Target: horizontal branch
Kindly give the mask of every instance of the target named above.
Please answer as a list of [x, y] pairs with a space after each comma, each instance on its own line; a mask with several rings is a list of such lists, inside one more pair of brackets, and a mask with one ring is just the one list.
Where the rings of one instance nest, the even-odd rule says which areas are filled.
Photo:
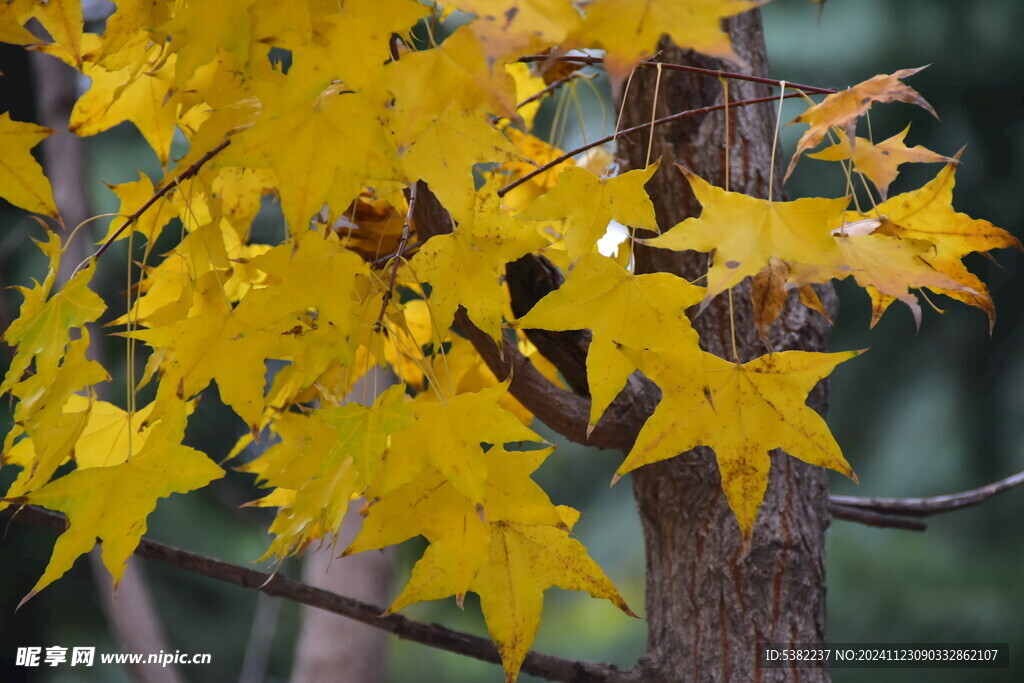
[[849, 508], [854, 508], [893, 515], [923, 517], [973, 506], [981, 503], [998, 494], [1024, 483], [1024, 470], [1008, 477], [978, 488], [948, 495], [920, 498], [869, 498], [846, 496], [830, 496], [831, 503]]
[[896, 515], [881, 513], [870, 510], [829, 502], [829, 512], [833, 518], [881, 528], [897, 528], [916, 531], [925, 531], [927, 527], [923, 522]]
[[[709, 69], [693, 66], [662, 62], [651, 60], [646, 60], [637, 64], [637, 67], [646, 68], [650, 67], [701, 74], [717, 78], [746, 81], [781, 87], [783, 86], [813, 94], [835, 94], [838, 90], [781, 81], [774, 79], [721, 70]], [[530, 55], [519, 58], [519, 62], [546, 62], [553, 61], [575, 63], [588, 65], [603, 64], [604, 57], [567, 55], [563, 56], [543, 55]]]
[[[382, 616], [382, 608], [274, 574], [270, 574], [183, 550], [143, 538], [136, 549], [135, 554], [199, 575], [328, 611], [385, 631], [401, 638], [439, 649], [500, 665], [500, 657], [493, 643], [487, 639], [452, 630], [438, 624], [424, 624], [399, 615]], [[522, 667], [523, 672], [550, 680], [583, 683], [632, 681], [632, 675], [614, 665], [570, 660], [532, 652], [527, 655]], [[13, 520], [62, 532], [67, 528], [67, 520], [64, 515], [32, 506], [25, 506], [19, 509], [8, 508], [0, 512]]]
[[513, 189], [542, 173], [588, 150], [634, 133], [650, 129], [657, 126], [691, 116], [709, 113], [725, 109], [745, 106], [795, 97], [800, 97], [802, 93], [794, 92], [778, 96], [762, 97], [720, 104], [679, 112], [622, 130], [598, 139], [569, 151], [555, 158], [497, 191], [497, 196], [503, 196]]

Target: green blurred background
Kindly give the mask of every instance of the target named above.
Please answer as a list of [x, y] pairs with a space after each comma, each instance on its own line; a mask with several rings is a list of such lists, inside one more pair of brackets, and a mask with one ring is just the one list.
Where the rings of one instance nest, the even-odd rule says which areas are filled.
[[[837, 369], [832, 382], [829, 424], [861, 479], [859, 488], [837, 475], [832, 481], [835, 493], [880, 496], [929, 496], [971, 488], [1024, 469], [1024, 274], [1018, 253], [1000, 252], [996, 264], [977, 256], [967, 261], [994, 292], [999, 320], [989, 336], [984, 313], [950, 302], [945, 316], [926, 308], [919, 334], [907, 309], [896, 303], [875, 330], [868, 331], [869, 305], [864, 293], [841, 284], [842, 312], [832, 340], [834, 350], [871, 347], [871, 352]], [[773, 77], [841, 88], [879, 73], [932, 64], [909, 82], [933, 104], [942, 121], [901, 103], [878, 107], [871, 114], [875, 139], [888, 137], [913, 122], [908, 141], [950, 156], [967, 144], [955, 194], [955, 208], [1021, 235], [1024, 217], [1024, 39], [1024, 4], [1015, 0], [831, 0], [822, 13], [808, 0], [775, 0], [763, 9]], [[982, 506], [930, 519], [927, 533], [873, 529], [837, 520], [828, 533], [829, 631], [832, 642], [1010, 642], [1010, 670], [928, 670], [928, 681], [1017, 681], [1024, 677], [1024, 491], [998, 496]], [[213, 653], [213, 665], [181, 670], [193, 680], [237, 680], [246, 654], [252, 621], [272, 622], [272, 642], [264, 681], [287, 680], [299, 618], [297, 607], [286, 603], [275, 610], [256, 594], [148, 562], [143, 565], [173, 649]], [[15, 613], [14, 607], [42, 573], [55, 537], [50, 532], [13, 524], [0, 539], [0, 681], [22, 680], [27, 670], [9, 668], [17, 645], [84, 644], [115, 651], [87, 560]], [[564, 443], [536, 476], [556, 503], [573, 505], [585, 513], [575, 531], [634, 609], [643, 607], [643, 543], [628, 481], [607, 489], [619, 455], [580, 448], [552, 434], [548, 438]], [[255, 497], [250, 476], [234, 473], [197, 494], [166, 499], [149, 521], [150, 538], [244, 564], [263, 554], [269, 513], [236, 506]], [[625, 618], [608, 603], [552, 589], [534, 649], [566, 657], [610, 661], [629, 667], [644, 650], [644, 622]], [[158, 162], [132, 126], [125, 125], [86, 141], [89, 189], [94, 212], [117, 211], [117, 202], [103, 184], [135, 181], [137, 168], [159, 177]], [[395, 639], [388, 654], [391, 682], [501, 680], [498, 668]], [[25, 284], [44, 273], [45, 265], [27, 238], [41, 234], [36, 224], [6, 205], [0, 206], [0, 284]], [[190, 422], [189, 441], [220, 461], [242, 431], [242, 424], [212, 394]], [[30, 80], [21, 50], [0, 45], [0, 107], [20, 120], [34, 120]], [[407, 616], [481, 634], [486, 633], [474, 595], [461, 613], [450, 600], [405, 609]], [[841, 193], [843, 179], [825, 163], [804, 159], [789, 185], [790, 196]], [[32, 680], [129, 680], [126, 669], [60, 667], [51, 671], [34, 670]], [[125, 250], [120, 249], [100, 269], [101, 288], [111, 296], [123, 296]], [[906, 670], [835, 670], [835, 681], [902, 681], [917, 678]], [[938, 165], [907, 165], [889, 195], [919, 186], [938, 172]], [[395, 595], [423, 546], [411, 541], [399, 550]], [[8, 289], [0, 293], [0, 329], [16, 316], [21, 297]], [[273, 230], [280, 213], [268, 206], [255, 233]], [[0, 405], [0, 431], [10, 425], [10, 405]], [[784, 150], [792, 150], [798, 130], [783, 132]], [[591, 137], [601, 128], [600, 113], [588, 117]], [[802, 108], [790, 101], [782, 120], [792, 119]], [[0, 369], [10, 360], [9, 352], [0, 348]], [[0, 491], [12, 475], [0, 471]], [[554, 103], [548, 101], [543, 116], [553, 116]], [[294, 561], [281, 570], [296, 577]], [[594, 97], [581, 87], [584, 103]], [[108, 354], [124, 353], [113, 343]]]

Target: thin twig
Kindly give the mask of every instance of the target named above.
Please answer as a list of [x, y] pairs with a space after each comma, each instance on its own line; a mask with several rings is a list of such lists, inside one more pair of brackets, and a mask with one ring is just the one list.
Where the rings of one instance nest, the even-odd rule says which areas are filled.
[[[617, 132], [591, 142], [569, 151], [552, 160], [497, 191], [497, 196], [502, 196], [523, 183], [581, 153], [624, 136], [686, 117], [708, 113], [724, 109], [726, 105], [718, 104], [701, 108], [683, 111], [629, 128]], [[728, 106], [733, 107], [745, 106], [779, 100], [777, 96], [772, 96], [731, 102]], [[786, 99], [800, 96], [800, 93], [790, 93], [782, 96]]]
[[536, 93], [528, 97], [516, 105], [517, 110], [543, 97], [573, 79], [583, 77], [577, 70], [571, 73], [554, 81]]
[[978, 488], [953, 494], [922, 498], [868, 498], [845, 496], [830, 496], [830, 502], [847, 507], [895, 515], [923, 517], [973, 506], [979, 504], [1000, 493], [1024, 483], [1024, 470], [1008, 477]]
[[409, 192], [408, 208], [403, 227], [402, 234], [394, 258], [394, 262], [387, 289], [382, 298], [381, 308], [374, 327], [375, 332], [380, 332], [383, 328], [383, 320], [387, 307], [392, 299], [399, 268], [403, 259], [405, 249], [409, 239], [417, 197], [417, 189], [421, 181], [417, 181], [411, 185]]
[[[210, 160], [232, 143], [229, 137], [207, 152], [195, 162], [174, 178], [164, 184], [138, 209], [134, 213], [127, 217], [125, 221], [97, 250], [89, 259], [98, 259], [123, 232], [127, 228], [139, 219], [145, 211], [174, 187], [182, 181], [192, 177]], [[80, 269], [85, 262], [76, 269]]]
[[[385, 266], [391, 260], [399, 255], [398, 251], [388, 254], [377, 258], [369, 263], [374, 268]], [[423, 240], [419, 240], [408, 245], [405, 249], [406, 252], [410, 252], [420, 247], [424, 242]]]
[[882, 528], [896, 528], [915, 531], [925, 531], [927, 527], [924, 523], [896, 515], [881, 513], [870, 510], [838, 504], [830, 501], [829, 512], [833, 518], [860, 523], [865, 525]]
[[[438, 624], [426, 624], [393, 614], [384, 616], [382, 608], [284, 577], [277, 573], [269, 574], [231, 563], [182, 550], [143, 538], [136, 549], [135, 554], [203, 576], [332, 612], [418, 643], [492, 663], [500, 664], [500, 657], [493, 643], [487, 639], [452, 630]], [[522, 667], [523, 672], [550, 680], [586, 683], [624, 683], [636, 680], [631, 673], [611, 664], [578, 661], [532, 652], [526, 658]], [[67, 529], [68, 522], [64, 515], [32, 506], [8, 508], [0, 512], [13, 520], [62, 532]]]
[[[769, 85], [780, 86], [780, 80], [726, 71], [648, 60], [639, 63], [636, 67], [659, 67], [663, 69], [696, 73], [714, 77], [746, 81]], [[595, 56], [581, 56], [569, 55], [563, 56], [541, 55], [530, 55], [519, 58], [519, 62], [556, 61], [578, 63], [589, 65], [600, 64], [604, 63], [604, 58]], [[804, 85], [786, 82], [788, 87], [797, 89], [814, 94], [833, 94], [839, 91], [835, 89]]]

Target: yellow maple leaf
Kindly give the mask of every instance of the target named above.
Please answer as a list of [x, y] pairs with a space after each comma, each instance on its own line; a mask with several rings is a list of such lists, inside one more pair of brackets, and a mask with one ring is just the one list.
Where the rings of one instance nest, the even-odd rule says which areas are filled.
[[[317, 17], [312, 23], [309, 44], [293, 48], [294, 60], [292, 68], [297, 76], [317, 73], [321, 89], [335, 79], [341, 79], [348, 88], [364, 91], [378, 87], [385, 79], [385, 64], [391, 60], [390, 38], [393, 34], [406, 35], [419, 20], [430, 13], [430, 9], [414, 0], [346, 0], [340, 12]], [[290, 14], [290, 3], [278, 3], [272, 0], [267, 4], [277, 5]], [[269, 27], [277, 33], [281, 28], [268, 21]]]
[[[844, 269], [848, 268], [859, 285], [869, 289], [873, 303], [872, 327], [876, 324], [892, 299], [903, 301], [910, 309], [919, 328], [921, 320], [921, 312], [918, 300], [909, 290], [914, 288], [927, 287], [940, 291], [962, 291], [968, 288], [927, 263], [925, 259], [933, 247], [927, 241], [910, 239], [897, 239], [883, 234], [875, 233], [863, 235], [837, 235], [836, 240], [841, 252]], [[874, 292], [882, 294], [884, 298], [877, 297]]]
[[778, 449], [811, 464], [832, 469], [856, 479], [823, 419], [805, 403], [808, 393], [840, 363], [852, 358], [861, 352], [821, 353], [786, 351], [760, 357], [744, 364], [732, 363], [708, 353], [702, 353], [708, 384], [707, 388], [691, 381], [685, 371], [691, 361], [688, 356], [669, 350], [656, 352], [625, 349], [621, 350], [662, 389], [662, 400], [641, 430], [634, 445], [616, 474], [622, 475], [641, 466], [673, 457], [698, 446], [708, 446], [716, 452], [723, 488], [737, 519], [745, 546], [750, 540], [755, 518], [767, 486], [771, 450]]
[[253, 127], [236, 134], [229, 148], [217, 158], [214, 165], [267, 168], [275, 170], [284, 215], [293, 234], [306, 231], [311, 218], [327, 204], [340, 212], [361, 194], [361, 185], [378, 186], [402, 178], [399, 161], [380, 121], [384, 103], [350, 91], [343, 91], [336, 85], [310, 96], [308, 84], [298, 79], [277, 73], [260, 80], [255, 87], [263, 108]]
[[[431, 544], [421, 560], [425, 566], [440, 568], [453, 587], [460, 605], [478, 571], [488, 560], [491, 529], [495, 522], [513, 521], [523, 524], [560, 526], [562, 522], [556, 509], [542, 489], [531, 479], [531, 475], [552, 452], [553, 448], [522, 452], [509, 452], [499, 445], [487, 452], [488, 476], [483, 505], [474, 505], [453, 487], [437, 469], [429, 468], [420, 477], [371, 505], [360, 532], [346, 551], [346, 555], [396, 544], [419, 535], [424, 536]], [[415, 593], [416, 579], [410, 579], [411, 589], [405, 589], [388, 610], [393, 612], [420, 600]]]
[[175, 375], [180, 373], [182, 394], [186, 397], [193, 397], [215, 380], [222, 400], [234, 410], [252, 430], [258, 430], [264, 407], [265, 361], [271, 358], [285, 358], [293, 353], [293, 345], [279, 332], [268, 329], [255, 329], [237, 315], [225, 315], [221, 313], [209, 313], [190, 318], [182, 319], [168, 326], [133, 332], [126, 335], [143, 341], [155, 349], [168, 349], [164, 367], [174, 369]]
[[561, 0], [456, 0], [453, 5], [464, 11], [474, 13], [476, 18], [468, 27], [479, 39], [489, 62], [510, 61], [529, 52], [540, 52], [549, 47], [563, 42], [567, 34], [576, 30], [580, 24], [580, 15], [572, 3]]
[[797, 148], [787, 170], [786, 179], [791, 174], [801, 154], [806, 150], [817, 146], [824, 138], [832, 126], [844, 130], [849, 141], [856, 141], [855, 130], [857, 121], [875, 102], [884, 103], [899, 101], [920, 106], [937, 118], [937, 114], [928, 102], [915, 90], [900, 81], [921, 71], [924, 67], [900, 70], [890, 75], [881, 74], [840, 92], [829, 95], [820, 103], [811, 107], [787, 124], [806, 123], [810, 126], [798, 142]]
[[72, 57], [72, 65], [81, 70], [82, 65], [83, 18], [82, 5], [81, 0], [48, 0], [44, 2], [33, 2], [33, 15], [47, 31], [54, 41], [58, 45]]
[[[101, 242], [108, 240], [123, 223], [127, 216], [131, 215], [153, 197], [155, 188], [147, 175], [139, 170], [139, 180], [132, 182], [115, 185], [106, 185], [120, 200], [119, 215], [111, 221], [107, 234]], [[147, 241], [147, 254], [162, 229], [177, 215], [174, 207], [166, 197], [161, 197], [142, 214], [132, 225], [131, 229], [143, 235]], [[130, 232], [126, 230], [117, 237], [118, 241], [127, 238]]]
[[[607, 599], [628, 615], [635, 616], [613, 585], [580, 542], [569, 535], [579, 516], [576, 510], [561, 506], [557, 509], [560, 519], [558, 526], [523, 524], [512, 521], [496, 521], [490, 525], [490, 539], [486, 560], [477, 571], [469, 589], [479, 595], [488, 630], [500, 653], [507, 683], [514, 681], [539, 627], [545, 590], [553, 586], [569, 590], [585, 591], [594, 597]], [[388, 611], [392, 612], [411, 602], [441, 599], [458, 593], [457, 589], [440, 564], [440, 559], [430, 546], [416, 565], [403, 593]]]
[[170, 21], [159, 28], [172, 36], [170, 48], [178, 57], [174, 74], [174, 85], [179, 87], [191, 78], [197, 68], [213, 60], [219, 50], [227, 52], [240, 64], [244, 65], [248, 61], [250, 48], [250, 28], [252, 21], [249, 9], [256, 0], [189, 0], [189, 2], [177, 4]]
[[789, 202], [773, 202], [718, 188], [680, 166], [703, 209], [700, 216], [686, 219], [658, 237], [644, 241], [650, 246], [678, 250], [715, 251], [714, 262], [707, 274], [707, 292], [702, 308], [720, 293], [738, 284], [746, 277], [756, 275], [773, 257], [787, 261], [811, 264], [835, 264], [840, 255], [829, 230], [839, 223], [849, 198], [828, 199], [807, 198]]
[[956, 163], [955, 159], [938, 154], [920, 145], [910, 148], [905, 145], [904, 140], [910, 129], [909, 123], [903, 131], [877, 144], [858, 136], [855, 146], [851, 146], [844, 131], [838, 130], [839, 142], [819, 152], [807, 155], [812, 158], [829, 161], [838, 161], [853, 158], [854, 170], [864, 175], [874, 184], [883, 200], [887, 197], [888, 187], [898, 175], [898, 167], [904, 163], [932, 163], [943, 162]]
[[595, 425], [604, 411], [624, 386], [634, 367], [628, 359], [617, 351], [616, 344], [642, 348], [670, 347], [688, 349], [693, 358], [689, 371], [694, 383], [700, 383], [702, 374], [697, 336], [685, 314], [685, 310], [703, 299], [703, 290], [670, 273], [634, 275], [610, 258], [597, 254], [589, 254], [581, 258], [560, 287], [543, 298], [523, 317], [514, 322], [514, 326], [523, 329], [536, 328], [561, 331], [590, 328], [593, 334], [587, 357], [587, 374], [591, 397], [590, 426]]
[[102, 540], [102, 558], [116, 585], [122, 576], [127, 562], [146, 530], [146, 518], [155, 508], [159, 498], [200, 488], [223, 475], [223, 470], [202, 453], [179, 444], [184, 435], [186, 407], [182, 401], [162, 411], [164, 418], [150, 432], [144, 447], [136, 457], [117, 465], [76, 470], [27, 495], [23, 501], [67, 513], [70, 527], [58, 539], [45, 572], [22, 603], [63, 575], [79, 556], [91, 550], [98, 538]]
[[[166, 55], [160, 45], [153, 43], [144, 31], [122, 48], [123, 53], [132, 55], [131, 63], [109, 70], [97, 64], [86, 63], [83, 73], [91, 79], [90, 88], [77, 101], [71, 115], [69, 129], [78, 136], [90, 136], [106, 130], [126, 121], [131, 121], [145, 138], [163, 166], [168, 163], [181, 96], [173, 87], [172, 80], [175, 55]], [[100, 47], [98, 37], [93, 34], [86, 34], [82, 43], [88, 50]], [[68, 57], [55, 53], [63, 59]]]
[[41, 167], [32, 155], [30, 150], [55, 131], [36, 124], [14, 121], [7, 112], [0, 114], [0, 146], [5, 150], [0, 160], [0, 197], [23, 209], [57, 218], [58, 214], [53, 198], [52, 188]]
[[416, 401], [412, 404], [416, 422], [407, 429], [392, 436], [391, 447], [376, 489], [379, 496], [387, 495], [414, 479], [429, 466], [439, 470], [458, 491], [474, 504], [483, 504], [488, 473], [487, 461], [481, 443], [500, 444], [521, 441], [543, 441], [538, 435], [526, 427], [512, 414], [496, 405], [508, 387], [508, 381], [474, 393], [460, 394], [442, 402]]
[[41, 41], [24, 27], [24, 24], [31, 18], [34, 4], [31, 0], [14, 0], [0, 4], [0, 42], [18, 45], [32, 45]]
[[955, 184], [956, 163], [949, 163], [937, 174], [935, 178], [919, 189], [892, 197], [877, 207], [877, 213], [885, 218], [886, 225], [898, 236], [927, 240], [935, 245], [936, 253], [939, 257], [959, 259], [970, 253], [1010, 247], [1021, 249], [1021, 242], [1008, 232], [983, 219], [976, 219], [954, 210], [952, 206], [952, 195]]
[[545, 244], [547, 240], [520, 216], [508, 217], [501, 210], [496, 185], [493, 180], [473, 195], [474, 205], [466, 212], [453, 214], [462, 222], [450, 233], [431, 237], [420, 249], [410, 263], [410, 270], [417, 280], [431, 284], [429, 303], [436, 337], [443, 338], [459, 306], [463, 306], [474, 323], [498, 341], [501, 336], [502, 306], [505, 298], [500, 282], [506, 263], [517, 259]]
[[67, 346], [73, 329], [82, 327], [85, 323], [94, 321], [107, 309], [101, 298], [88, 288], [95, 266], [91, 263], [80, 271], [55, 295], [49, 296], [55, 282], [60, 262], [60, 239], [55, 233], [48, 233], [48, 242], [37, 243], [50, 259], [50, 269], [44, 282], [32, 288], [17, 287], [24, 297], [18, 318], [11, 323], [0, 339], [17, 348], [0, 388], [0, 395], [7, 392], [20, 380], [32, 361], [35, 360], [35, 372], [42, 375], [44, 383], [50, 381]]
[[388, 65], [388, 86], [395, 96], [397, 130], [401, 145], [410, 142], [434, 125], [436, 117], [449, 105], [478, 116], [491, 114], [517, 119], [514, 81], [502, 68], [493, 68], [486, 58], [479, 40], [467, 27], [460, 27], [438, 47], [406, 55]]
[[605, 233], [609, 223], [613, 219], [627, 226], [658, 232], [653, 206], [644, 188], [659, 166], [658, 161], [643, 169], [637, 169], [615, 177], [603, 179], [583, 168], [569, 167], [562, 171], [555, 187], [535, 200], [520, 217], [528, 220], [569, 218], [570, 223], [565, 236], [569, 259], [573, 262], [593, 250], [596, 243]]
[[424, 180], [446, 208], [457, 218], [464, 216], [474, 204], [475, 186], [473, 168], [475, 164], [509, 162], [523, 159], [513, 145], [483, 117], [453, 104], [440, 110], [430, 126], [413, 138], [407, 138], [402, 128], [396, 130], [395, 142], [404, 170], [410, 181]]
[[[336, 430], [337, 440], [333, 448], [334, 452], [346, 454], [351, 457], [362, 480], [368, 485], [376, 480], [382, 467], [381, 455], [387, 448], [391, 436], [411, 426], [414, 421], [413, 410], [405, 395], [405, 385], [398, 384], [381, 393], [370, 408], [354, 403], [318, 411], [318, 416]], [[336, 456], [329, 456], [322, 467], [329, 467]]]
[[768, 0], [689, 0], [683, 3], [676, 0], [647, 0], [643, 3], [632, 0], [595, 0], [587, 4], [582, 26], [570, 36], [570, 40], [582, 47], [602, 46], [606, 49], [605, 66], [613, 78], [624, 79], [637, 63], [654, 52], [661, 36], [667, 33], [676, 45], [740, 65], [746, 64], [735, 53], [728, 35], [721, 28], [722, 19], [756, 8]]

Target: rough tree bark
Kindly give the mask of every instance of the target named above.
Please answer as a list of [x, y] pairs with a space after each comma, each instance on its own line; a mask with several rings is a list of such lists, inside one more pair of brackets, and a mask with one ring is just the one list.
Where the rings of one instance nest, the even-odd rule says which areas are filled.
[[[699, 449], [672, 460], [648, 466], [633, 474], [634, 489], [644, 531], [647, 555], [648, 651], [639, 666], [646, 680], [791, 680], [798, 672], [780, 669], [757, 670], [754, 650], [758, 642], [824, 642], [825, 633], [824, 533], [829, 522], [826, 472], [779, 452], [773, 453], [770, 483], [757, 520], [749, 556], [741, 557], [739, 531], [720, 486], [719, 471], [709, 450]], [[682, 121], [654, 129], [652, 158], [662, 157], [664, 170], [647, 187], [656, 208], [659, 226], [669, 227], [701, 210], [674, 163], [682, 164], [718, 186], [725, 185], [725, 119], [721, 113]], [[768, 195], [776, 108], [767, 104], [730, 110], [729, 188], [765, 199]], [[662, 73], [655, 116], [722, 102], [722, 84], [705, 76], [676, 72]], [[827, 339], [826, 322], [791, 298], [772, 335], [773, 349], [823, 350]], [[752, 11], [727, 22], [735, 50], [758, 75], [768, 75], [760, 12]], [[732, 356], [728, 295], [722, 295], [694, 321], [704, 349], [727, 358]], [[693, 280], [706, 270], [707, 255], [637, 248], [636, 272], [669, 271]], [[739, 356], [744, 362], [766, 352], [754, 333], [748, 281], [734, 295], [735, 334]], [[625, 102], [623, 128], [650, 120], [657, 72], [650, 68], [636, 73]], [[717, 69], [736, 67], [663, 43], [665, 61]], [[728, 86], [731, 101], [771, 95], [766, 86], [733, 80]], [[647, 138], [620, 147], [633, 167], [643, 167], [647, 154]], [[826, 669], [802, 669], [799, 680], [828, 680]], [[819, 411], [825, 409], [826, 389], [819, 386], [809, 404]], [[782, 198], [781, 175], [776, 167], [774, 199]]]

